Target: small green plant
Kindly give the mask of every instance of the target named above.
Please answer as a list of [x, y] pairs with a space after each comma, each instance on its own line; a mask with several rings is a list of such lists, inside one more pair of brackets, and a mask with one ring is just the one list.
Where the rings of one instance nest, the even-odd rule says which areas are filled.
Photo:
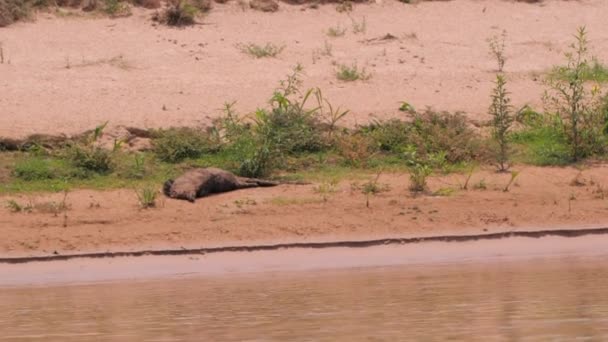
[[481, 179], [481, 180], [473, 185], [473, 188], [476, 190], [485, 190], [487, 189], [487, 185], [485, 181], [485, 179]]
[[348, 82], [360, 80], [368, 80], [372, 76], [366, 72], [365, 68], [359, 68], [356, 63], [350, 66], [343, 64], [339, 65], [336, 74], [337, 79], [343, 81]]
[[416, 163], [409, 168], [410, 180], [409, 190], [413, 193], [420, 193], [424, 192], [428, 190], [427, 177], [432, 174], [432, 170], [429, 166], [422, 163]]
[[109, 151], [97, 146], [75, 144], [67, 149], [67, 157], [73, 166], [80, 169], [101, 174], [106, 174], [113, 170], [113, 166], [112, 153]]
[[14, 213], [16, 213], [21, 212], [25, 210], [25, 207], [20, 204], [16, 201], [11, 199], [6, 202], [6, 208], [10, 211]]
[[342, 1], [337, 5], [336, 6], [336, 11], [340, 13], [347, 13], [352, 12], [353, 8], [353, 5], [351, 1], [345, 0], [346, 1]]
[[153, 208], [156, 207], [156, 200], [158, 195], [158, 191], [154, 188], [150, 187], [146, 187], [136, 190], [136, 193], [139, 205], [143, 209]]
[[364, 16], [360, 21], [354, 20], [356, 19], [351, 18], [352, 26], [352, 30], [354, 34], [356, 34], [365, 33], [367, 28], [366, 18]]
[[340, 37], [344, 36], [346, 32], [346, 28], [341, 27], [339, 23], [338, 25], [328, 28], [326, 33], [330, 37], [336, 38], [334, 37]]
[[506, 81], [504, 75], [498, 74], [496, 78], [495, 88], [493, 89], [491, 105], [489, 109], [489, 113], [492, 117], [492, 137], [497, 147], [495, 154], [495, 159], [498, 170], [501, 172], [507, 171], [510, 166], [510, 156], [509, 133], [514, 119], [511, 113], [510, 99], [506, 87]]
[[489, 46], [491, 55], [496, 59], [498, 70], [502, 74], [506, 60], [505, 51], [505, 45], [507, 34], [506, 30], [503, 30], [500, 36], [496, 35], [492, 36], [491, 38], [487, 39]]
[[264, 46], [253, 43], [246, 44], [237, 44], [237, 48], [242, 52], [256, 58], [275, 57], [283, 51], [285, 47], [284, 45], [278, 45], [271, 43], [266, 43]]
[[415, 108], [410, 104], [408, 102], [402, 101], [400, 107], [399, 106], [399, 111], [406, 112], [415, 112]]
[[334, 132], [337, 128], [337, 123], [345, 117], [349, 112], [349, 110], [342, 110], [340, 107], [334, 108], [332, 104], [325, 98], [323, 96], [321, 89], [317, 88], [314, 93], [317, 101], [318, 107], [319, 116], [323, 118], [326, 122], [328, 126], [328, 137], [331, 141]]
[[337, 190], [338, 180], [339, 179], [335, 178], [328, 181], [324, 181], [313, 188], [313, 191], [318, 194], [322, 197], [324, 202], [328, 202], [327, 201], [330, 195], [335, 193]]
[[241, 208], [244, 206], [251, 205], [257, 205], [257, 204], [256, 200], [248, 198], [244, 198], [246, 199], [239, 199], [234, 201], [235, 206], [240, 209]]
[[378, 183], [379, 179], [381, 175], [381, 172], [378, 172], [376, 177], [363, 184], [361, 188], [361, 193], [365, 195], [366, 201], [366, 207], [369, 208], [370, 206], [370, 196], [374, 196], [379, 193], [388, 191], [389, 189], [388, 185], [384, 184], [384, 185]]
[[433, 192], [433, 196], [443, 197], [447, 197], [453, 195], [456, 191], [455, 189], [447, 187], [443, 187]]
[[219, 142], [213, 140], [209, 134], [197, 129], [184, 127], [182, 128], [173, 128], [157, 131], [153, 140], [153, 151], [160, 160], [172, 163], [177, 163], [189, 158], [197, 158], [208, 152], [213, 152], [219, 150]]
[[511, 176], [509, 181], [506, 185], [503, 190], [503, 192], [507, 192], [509, 191], [510, 187], [518, 176], [519, 176], [520, 172], [518, 171], [511, 171]]
[[468, 190], [468, 185], [476, 168], [476, 166], [474, 165], [472, 165], [467, 173], [467, 174], [464, 185], [462, 187], [463, 190]]
[[575, 42], [570, 46], [572, 50], [566, 53], [567, 65], [562, 69], [566, 79], [548, 79], [549, 90], [545, 94], [546, 105], [560, 118], [570, 150], [571, 160], [575, 162], [586, 156], [605, 151], [606, 139], [603, 133], [606, 118], [600, 109], [601, 105], [599, 88], [595, 87], [589, 94], [585, 86], [584, 74], [588, 67], [588, 40], [585, 26], [578, 29]]
[[162, 12], [156, 14], [153, 19], [167, 25], [172, 26], [185, 26], [192, 25], [196, 23], [196, 17], [198, 13], [198, 8], [186, 0], [171, 0], [168, 7]]
[[113, 17], [123, 16], [127, 16], [131, 14], [130, 9], [128, 4], [120, 0], [104, 0], [105, 3], [104, 10], [107, 14]]
[[[592, 58], [592, 62], [588, 63], [583, 69], [580, 74], [580, 76], [584, 81], [588, 82], [590, 81], [599, 83], [603, 83], [608, 82], [608, 67], [595, 58]], [[552, 69], [548, 76], [549, 79], [558, 80], [567, 80], [573, 76], [567, 66], [557, 66]]]

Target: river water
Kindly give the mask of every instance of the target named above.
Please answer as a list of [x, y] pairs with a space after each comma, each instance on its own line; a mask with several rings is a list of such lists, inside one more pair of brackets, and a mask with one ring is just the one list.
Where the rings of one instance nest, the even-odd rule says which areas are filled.
[[[66, 284], [0, 287], [0, 341], [446, 341], [608, 341], [608, 254], [535, 256], [517, 259], [465, 260], [424, 264], [407, 264], [358, 268], [289, 270], [219, 274], [194, 274], [157, 279], [138, 279], [86, 284]], [[358, 250], [359, 256], [365, 258], [365, 250]]]

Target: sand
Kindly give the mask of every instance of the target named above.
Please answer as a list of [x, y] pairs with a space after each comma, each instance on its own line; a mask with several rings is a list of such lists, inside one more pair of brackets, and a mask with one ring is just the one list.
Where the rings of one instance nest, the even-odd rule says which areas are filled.
[[[237, 100], [236, 106], [243, 114], [265, 105], [272, 91], [297, 62], [305, 66], [305, 87], [319, 86], [332, 103], [352, 110], [346, 123], [351, 125], [402, 115], [397, 109], [404, 100], [419, 108], [429, 105], [439, 110], [465, 111], [471, 120], [485, 120], [496, 63], [488, 53], [487, 38], [505, 29], [508, 33], [506, 70], [514, 104], [541, 107], [542, 73], [563, 60], [563, 54], [577, 27], [586, 24], [594, 56], [608, 60], [608, 30], [605, 24], [608, 2], [597, 0], [575, 1], [549, 1], [535, 5], [505, 1], [457, 0], [406, 5], [392, 0], [356, 6], [350, 17], [328, 4], [317, 9], [282, 4], [277, 14], [244, 10], [235, 3], [217, 6], [201, 21], [205, 24], [183, 29], [153, 26], [150, 10], [134, 9], [132, 17], [116, 19], [40, 14], [35, 22], [22, 22], [0, 30], [6, 63], [0, 65], [0, 136], [21, 137], [32, 133], [75, 134], [109, 120], [111, 126], [129, 125], [143, 128], [207, 124], [219, 114], [223, 103]], [[463, 190], [464, 175], [435, 176], [430, 180], [431, 191], [453, 189], [449, 196], [410, 196], [406, 174], [385, 174], [380, 178], [391, 190], [371, 198], [369, 209], [364, 196], [345, 180], [326, 198], [314, 191], [317, 184], [243, 190], [202, 199], [193, 204], [163, 198], [156, 209], [140, 210], [133, 189], [105, 191], [73, 190], [67, 196], [68, 211], [57, 215], [48, 212], [12, 213], [2, 205], [0, 209], [0, 255], [5, 257], [170, 248], [193, 248], [285, 242], [322, 241], [456, 234], [568, 227], [605, 226], [608, 211], [603, 188], [608, 182], [606, 165], [594, 165], [582, 172], [582, 186], [570, 185], [580, 171], [573, 168], [515, 167], [522, 172], [509, 192], [501, 191], [511, 175], [495, 173], [491, 168], [476, 171], [470, 185], [484, 181], [488, 188]], [[277, 58], [255, 59], [240, 52], [234, 45], [247, 42], [285, 44], [285, 49]], [[373, 74], [368, 81], [346, 83], [335, 80], [336, 63], [356, 63]], [[11, 199], [24, 203], [61, 203], [64, 194], [0, 196], [1, 204]], [[348, 30], [344, 37], [330, 38], [325, 32], [337, 23]], [[332, 55], [313, 60], [313, 52], [324, 47], [326, 40], [332, 47]], [[366, 20], [366, 33], [353, 34], [351, 20]], [[397, 37], [392, 40], [377, 40], [387, 34]]]
[[[383, 174], [379, 180], [380, 184], [389, 186], [389, 190], [371, 198], [367, 208], [365, 195], [351, 187], [354, 181], [360, 184], [366, 180], [341, 181], [333, 193], [320, 194], [314, 189], [319, 185], [282, 185], [272, 188], [260, 188], [241, 190], [199, 199], [194, 203], [160, 197], [157, 209], [139, 209], [135, 192], [129, 189], [108, 191], [74, 190], [68, 194], [66, 201], [69, 211], [57, 214], [41, 211], [13, 213], [4, 207], [0, 209], [0, 230], [4, 238], [0, 241], [0, 254], [4, 257], [19, 257], [61, 254], [191, 248], [260, 244], [374, 239], [392, 237], [411, 237], [443, 235], [481, 234], [506, 231], [596, 227], [605, 226], [608, 209], [605, 186], [608, 182], [607, 166], [599, 165], [580, 172], [574, 168], [545, 168], [531, 167], [519, 168], [521, 173], [507, 193], [502, 190], [510, 178], [510, 174], [500, 174], [491, 169], [476, 171], [471, 178], [468, 191], [460, 189], [465, 181], [465, 175], [433, 176], [429, 182], [431, 191], [451, 189], [449, 196], [412, 196], [408, 190], [408, 176], [403, 174]], [[13, 199], [23, 204], [61, 203], [64, 194], [49, 194], [0, 196], [1, 203]], [[483, 181], [487, 189], [473, 189]]]
[[[569, 1], [546, 1], [540, 5], [505, 1], [455, 0], [406, 5], [395, 1], [356, 5], [352, 14], [338, 13], [333, 5], [324, 5], [317, 9], [283, 4], [275, 14], [242, 9], [237, 3], [219, 4], [202, 20], [203, 25], [180, 29], [151, 25], [152, 10], [134, 9], [132, 17], [115, 19], [40, 14], [35, 22], [22, 22], [0, 30], [0, 37], [8, 63], [0, 64], [0, 136], [20, 137], [33, 133], [79, 133], [106, 121], [113, 125], [131, 125], [145, 128], [190, 125], [205, 125], [218, 115], [225, 102], [237, 101], [236, 108], [243, 113], [265, 106], [272, 91], [295, 64], [300, 63], [305, 67], [305, 87], [320, 87], [333, 104], [352, 110], [346, 124], [365, 123], [372, 119], [399, 116], [400, 101], [407, 101], [419, 109], [429, 105], [438, 110], [465, 111], [472, 120], [485, 120], [496, 64], [488, 52], [487, 38], [507, 30], [506, 69], [514, 106], [528, 104], [539, 108], [544, 87], [539, 76], [553, 66], [564, 61], [563, 54], [578, 26], [584, 25], [588, 28], [592, 54], [603, 60], [608, 59], [608, 30], [605, 23], [608, 2], [601, 0]], [[277, 58], [255, 59], [239, 51], [235, 45], [250, 42], [261, 44], [268, 42], [286, 46]], [[335, 78], [336, 64], [353, 64], [366, 68], [373, 76], [367, 81], [344, 83]], [[327, 37], [326, 30], [337, 25], [347, 29], [345, 37]], [[366, 33], [353, 34], [351, 18], [359, 22], [365, 18]], [[326, 41], [332, 48], [332, 56], [322, 56], [313, 61], [315, 50], [323, 49]], [[377, 40], [388, 34], [395, 36], [395, 40]]]

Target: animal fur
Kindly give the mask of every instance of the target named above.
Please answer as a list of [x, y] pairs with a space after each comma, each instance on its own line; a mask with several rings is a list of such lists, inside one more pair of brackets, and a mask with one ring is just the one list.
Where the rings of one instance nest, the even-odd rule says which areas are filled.
[[279, 184], [275, 182], [251, 178], [238, 177], [230, 172], [216, 168], [196, 168], [188, 171], [174, 180], [167, 180], [164, 184], [163, 191], [165, 195], [171, 198], [187, 200], [193, 202], [198, 198], [207, 196], [213, 194], [247, 188], [275, 186]]

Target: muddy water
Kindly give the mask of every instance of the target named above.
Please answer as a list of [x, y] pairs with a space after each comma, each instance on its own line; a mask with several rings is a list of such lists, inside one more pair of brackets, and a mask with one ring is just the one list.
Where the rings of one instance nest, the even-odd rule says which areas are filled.
[[0, 341], [328, 341], [432, 341], [436, 340], [503, 341], [604, 341], [608, 340], [608, 258], [602, 255], [584, 256], [569, 255], [561, 257], [536, 257], [519, 260], [466, 261], [461, 262], [345, 269], [268, 272], [234, 275], [211, 275], [141, 281], [125, 281], [88, 285], [0, 288]]

